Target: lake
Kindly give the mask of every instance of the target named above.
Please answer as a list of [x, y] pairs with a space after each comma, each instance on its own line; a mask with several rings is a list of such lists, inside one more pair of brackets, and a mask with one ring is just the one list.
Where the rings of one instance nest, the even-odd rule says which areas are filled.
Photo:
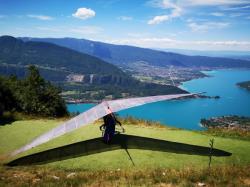
[[[250, 80], [250, 70], [220, 70], [216, 71], [203, 72], [210, 76], [205, 78], [188, 81], [183, 83], [181, 87], [193, 93], [202, 92], [206, 92], [206, 95], [215, 96], [220, 96], [220, 99], [191, 99], [171, 101], [163, 101], [149, 104], [124, 110], [119, 112], [119, 116], [132, 116], [138, 118], [149, 120], [157, 121], [163, 124], [179, 128], [194, 130], [203, 130], [199, 123], [201, 118], [205, 118], [224, 115], [233, 115], [250, 116], [250, 92], [237, 86], [236, 83], [244, 81]], [[70, 104], [66, 106], [70, 112], [83, 112], [95, 105], [93, 104]]]

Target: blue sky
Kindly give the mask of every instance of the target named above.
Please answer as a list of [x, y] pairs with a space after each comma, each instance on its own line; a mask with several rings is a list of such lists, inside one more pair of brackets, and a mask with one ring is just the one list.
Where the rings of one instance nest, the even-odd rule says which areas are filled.
[[125, 44], [153, 48], [174, 48], [204, 50], [239, 50], [250, 51], [250, 0], [70, 0], [0, 0], [0, 35], [24, 36], [31, 37], [69, 37], [82, 38], [112, 43], [119, 44]]

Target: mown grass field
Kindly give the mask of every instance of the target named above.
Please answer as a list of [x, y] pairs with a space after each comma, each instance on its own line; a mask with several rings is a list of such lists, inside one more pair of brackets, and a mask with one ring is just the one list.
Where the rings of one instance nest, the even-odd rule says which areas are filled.
[[[225, 150], [233, 154], [229, 157], [213, 157], [212, 162], [212, 167], [208, 175], [208, 157], [192, 155], [158, 152], [159, 151], [128, 150], [136, 166], [133, 166], [124, 150], [118, 150], [91, 155], [47, 164], [38, 166], [22, 167], [17, 167], [11, 168], [2, 165], [14, 158], [8, 158], [7, 154], [27, 143], [39, 135], [63, 122], [58, 120], [28, 120], [24, 121], [16, 121], [9, 125], [0, 126], [0, 150], [1, 174], [0, 185], [22, 185], [25, 181], [32, 184], [36, 178], [40, 179], [33, 184], [57, 184], [62, 186], [86, 184], [91, 185], [136, 185], [143, 184], [147, 186], [164, 184], [183, 185], [196, 185], [198, 181], [204, 181], [212, 185], [217, 182], [222, 185], [235, 184], [246, 185], [250, 184], [250, 142], [245, 140], [232, 139], [213, 136], [202, 133], [162, 127], [156, 126], [140, 126], [125, 124], [126, 134], [141, 136], [160, 139], [177, 142], [186, 143], [194, 145], [209, 146], [209, 140], [213, 137], [215, 141], [214, 148]], [[22, 156], [48, 149], [102, 136], [99, 130], [99, 123], [87, 126], [73, 132], [57, 138], [49, 142], [32, 149], [17, 156]], [[72, 172], [76, 174], [75, 178], [67, 178], [67, 175]], [[212, 175], [221, 175], [223, 178], [213, 178]], [[20, 177], [24, 179], [15, 184], [15, 182]], [[99, 184], [100, 180], [99, 176], [104, 182]], [[62, 183], [61, 178], [68, 182]], [[61, 179], [54, 179], [54, 175]], [[17, 175], [17, 177], [12, 176]]]

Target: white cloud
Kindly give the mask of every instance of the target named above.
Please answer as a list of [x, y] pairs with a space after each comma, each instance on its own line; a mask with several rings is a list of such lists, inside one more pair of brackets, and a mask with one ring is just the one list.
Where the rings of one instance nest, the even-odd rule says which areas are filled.
[[[151, 6], [156, 8], [167, 9], [171, 11], [171, 13], [170, 14], [166, 14], [160, 15], [154, 17], [148, 21], [148, 24], [158, 24], [165, 21], [168, 21], [174, 18], [180, 17], [186, 11], [190, 11], [189, 9], [190, 7], [205, 6], [214, 6], [216, 7], [221, 6], [225, 7], [236, 6], [240, 6], [241, 4], [241, 7], [237, 7], [235, 8], [238, 9], [246, 9], [250, 7], [250, 1], [248, 0], [152, 0], [147, 2], [147, 4]], [[225, 16], [225, 14], [220, 12], [213, 12], [209, 15], [211, 15], [219, 17]], [[233, 9], [236, 7], [231, 8]]]
[[32, 18], [33, 18], [41, 20], [53, 20], [54, 18], [49, 16], [43, 15], [36, 15], [30, 14], [26, 16]]
[[201, 41], [203, 40], [197, 41], [189, 41], [177, 40], [165, 37], [158, 37], [160, 38], [154, 37], [150, 37], [152, 38], [130, 38], [126, 39], [108, 40], [107, 42], [115, 44], [126, 45], [130, 45], [148, 48], [160, 48], [164, 49], [169, 48], [181, 48], [185, 49], [208, 50], [250, 50], [250, 41], [238, 41], [234, 40], [218, 41]]
[[230, 41], [196, 41], [193, 43], [198, 44], [211, 45], [218, 46], [222, 45], [233, 46], [238, 46], [243, 45], [241, 46], [246, 46], [246, 45], [250, 47], [250, 42], [248, 41], [238, 41], [232, 40]]
[[92, 35], [101, 33], [103, 30], [103, 28], [95, 26], [83, 26], [81, 27], [72, 28], [71, 27], [70, 32], [72, 32], [85, 35]]
[[217, 17], [221, 17], [225, 15], [224, 14], [220, 12], [214, 12], [210, 14]]
[[78, 8], [76, 12], [73, 14], [72, 15], [73, 17], [85, 20], [93, 17], [96, 15], [95, 11], [91, 10], [93, 9], [87, 8]]
[[246, 14], [240, 13], [234, 13], [230, 14], [230, 17], [232, 18], [239, 17], [244, 15]]
[[170, 16], [172, 18], [173, 18], [181, 16], [182, 10], [180, 7], [176, 7], [176, 9], [175, 7]]
[[165, 9], [171, 9], [171, 13], [168, 15], [166, 15], [156, 16], [148, 21], [148, 24], [153, 25], [153, 24], [157, 24], [161, 23], [165, 21], [171, 20], [172, 18], [176, 18], [181, 16], [182, 10], [182, 8], [176, 5], [176, 4], [169, 0], [163, 0], [158, 4], [157, 5], [157, 6], [162, 8]]
[[69, 33], [74, 35], [75, 34], [82, 37], [91, 37], [89, 36], [100, 34], [103, 30], [103, 28], [95, 26], [87, 26], [69, 27], [62, 26], [58, 27], [53, 27], [39, 26], [34, 28], [36, 29], [43, 32], [44, 33], [49, 33], [64, 34], [68, 35]]
[[250, 8], [250, 5], [245, 6], [233, 7], [228, 8], [228, 7], [223, 9], [223, 10], [228, 11], [236, 11], [234, 10], [238, 11], [236, 10], [242, 10]]
[[169, 5], [174, 4], [183, 8], [183, 7], [196, 6], [220, 6], [241, 5], [248, 4], [250, 3], [249, 0], [177, 0], [179, 1], [173, 0], [152, 0], [147, 3], [148, 4], [153, 7], [164, 8], [169, 7], [170, 9]]
[[116, 19], [124, 21], [129, 21], [133, 19], [133, 17], [129, 16], [121, 16]]
[[199, 24], [194, 22], [191, 22], [187, 25], [193, 30], [191, 31], [197, 32], [195, 31], [205, 32], [212, 29], [222, 29], [228, 27], [230, 24], [226, 22], [207, 22]]
[[152, 19], [148, 21], [148, 23], [149, 25], [158, 24], [162, 22], [167, 21], [170, 19], [169, 15], [163, 15], [161, 16], [156, 16]]
[[178, 9], [179, 8], [173, 1], [169, 0], [162, 0], [162, 2], [161, 7], [165, 9], [174, 8]]
[[177, 7], [177, 3], [179, 3], [173, 0], [152, 0], [147, 3], [147, 4], [151, 6], [156, 8], [169, 9]]
[[134, 38], [122, 39], [112, 40], [108, 40], [107, 42], [116, 44], [127, 45], [132, 45], [137, 46], [150, 48], [151, 47], [158, 47], [162, 44], [167, 43], [175, 43], [175, 41], [169, 38], [159, 38], [153, 37], [151, 38]]
[[210, 6], [227, 5], [237, 5], [249, 3], [249, 1], [247, 0], [181, 0], [180, 3], [181, 4], [187, 6]]

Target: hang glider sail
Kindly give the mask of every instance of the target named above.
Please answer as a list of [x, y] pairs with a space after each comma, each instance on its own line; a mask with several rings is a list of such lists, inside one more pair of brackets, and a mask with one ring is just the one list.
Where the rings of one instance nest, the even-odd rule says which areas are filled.
[[72, 131], [83, 126], [87, 125], [104, 116], [110, 113], [110, 111], [115, 112], [117, 112], [121, 110], [145, 104], [159, 101], [175, 99], [183, 97], [191, 96], [197, 94], [176, 94], [174, 95], [162, 95], [156, 96], [142, 97], [123, 99], [114, 100], [108, 101], [104, 101], [101, 103], [81, 114], [60, 125], [45, 133], [35, 139], [31, 142], [13, 152], [11, 155], [14, 156], [18, 154], [28, 150], [34, 147], [49, 141], [55, 138]]

